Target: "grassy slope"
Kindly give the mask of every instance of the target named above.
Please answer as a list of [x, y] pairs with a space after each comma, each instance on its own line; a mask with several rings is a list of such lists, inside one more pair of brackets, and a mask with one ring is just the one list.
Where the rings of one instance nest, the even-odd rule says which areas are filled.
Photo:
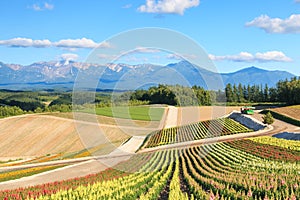
[[87, 109], [82, 112], [93, 113], [95, 112], [98, 115], [100, 115], [117, 118], [130, 119], [134, 120], [153, 121], [160, 121], [164, 112], [164, 108], [157, 108], [146, 106], [133, 106], [129, 107], [110, 107], [96, 108], [95, 111], [91, 109]]

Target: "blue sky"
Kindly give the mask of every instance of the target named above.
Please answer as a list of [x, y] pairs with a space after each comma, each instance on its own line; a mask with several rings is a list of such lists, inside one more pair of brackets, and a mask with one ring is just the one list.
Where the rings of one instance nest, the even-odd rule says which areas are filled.
[[[186, 35], [198, 43], [208, 53], [220, 72], [231, 72], [245, 67], [254, 66], [270, 70], [285, 70], [300, 76], [300, 0], [278, 0], [274, 1], [260, 0], [231, 0], [225, 1], [213, 0], [99, 0], [14, 0], [0, 0], [0, 25], [1, 29], [0, 40], [0, 62], [26, 65], [39, 61], [48, 61], [64, 59], [70, 59], [84, 61], [92, 50], [101, 43], [102, 48], [112, 48], [113, 44], [102, 42], [119, 33], [133, 29], [147, 27], [157, 27], [171, 29]], [[140, 60], [136, 58], [135, 62], [155, 62], [150, 59]], [[174, 62], [170, 56], [161, 62]]]

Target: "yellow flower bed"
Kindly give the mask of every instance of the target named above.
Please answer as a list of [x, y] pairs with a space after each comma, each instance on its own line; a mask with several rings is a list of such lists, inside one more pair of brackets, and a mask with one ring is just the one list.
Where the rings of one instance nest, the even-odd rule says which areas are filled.
[[300, 151], [300, 141], [293, 140], [289, 140], [277, 138], [269, 136], [262, 136], [264, 137], [251, 138], [249, 139], [255, 142], [257, 142], [263, 144], [267, 144], [275, 146], [277, 146], [293, 150]]
[[32, 175], [40, 173], [46, 171], [52, 170], [66, 165], [62, 165], [60, 166], [48, 166], [36, 167], [24, 169], [15, 170], [7, 172], [4, 172], [0, 173], [0, 182], [6, 181], [8, 180], [17, 179], [23, 177]]

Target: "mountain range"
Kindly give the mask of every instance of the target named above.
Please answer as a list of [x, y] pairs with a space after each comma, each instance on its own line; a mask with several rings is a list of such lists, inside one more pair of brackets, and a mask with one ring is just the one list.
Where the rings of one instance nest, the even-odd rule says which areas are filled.
[[268, 84], [269, 88], [275, 86], [278, 81], [292, 78], [296, 76], [288, 72], [279, 70], [273, 71], [264, 70], [253, 66], [231, 73], [217, 73], [197, 66], [185, 61], [169, 64], [164, 66], [160, 65], [146, 64], [133, 65], [125, 64], [110, 64], [104, 65], [67, 61], [62, 61], [56, 62], [38, 62], [27, 66], [14, 64], [5, 64], [0, 62], [0, 88], [5, 89], [52, 89], [59, 88], [72, 89], [74, 86], [87, 89], [103, 89], [132, 90], [140, 88], [146, 88], [153, 85], [163, 84], [191, 86], [196, 85], [215, 90], [224, 88], [227, 83], [249, 85], [263, 85]]

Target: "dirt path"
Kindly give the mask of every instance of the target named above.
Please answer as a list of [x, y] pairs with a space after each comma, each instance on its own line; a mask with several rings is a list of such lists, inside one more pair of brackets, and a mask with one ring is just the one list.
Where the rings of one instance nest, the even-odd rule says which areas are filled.
[[[283, 127], [284, 129], [284, 131], [289, 132], [300, 132], [300, 127], [290, 124], [280, 120], [274, 119], [274, 124], [273, 122], [272, 126], [277, 127]], [[260, 111], [256, 112], [253, 116], [252, 114], [252, 117], [260, 121], [263, 121], [263, 115], [258, 113]]]
[[41, 166], [53, 166], [63, 164], [70, 164], [72, 165], [61, 168], [47, 172], [42, 173], [28, 177], [24, 177], [20, 179], [3, 182], [0, 183], [0, 190], [15, 189], [21, 187], [26, 187], [41, 184], [57, 181], [65, 180], [73, 178], [80, 177], [90, 174], [97, 173], [106, 169], [112, 167], [121, 162], [127, 160], [134, 155], [137, 150], [142, 144], [145, 138], [140, 136], [134, 136], [124, 144], [107, 155], [94, 157], [89, 157], [67, 160], [44, 162], [45, 163], [30, 164], [18, 166], [2, 167], [1, 166], [0, 171], [6, 171]]
[[179, 125], [178, 118], [178, 108], [174, 106], [168, 106], [168, 108], [166, 109], [168, 109], [165, 122], [164, 128], [166, 128], [175, 127]]
[[119, 147], [109, 154], [107, 155], [109, 156], [122, 155], [127, 153], [132, 154], [134, 154], [139, 148], [143, 143], [146, 137], [147, 136], [133, 136], [124, 144]]

